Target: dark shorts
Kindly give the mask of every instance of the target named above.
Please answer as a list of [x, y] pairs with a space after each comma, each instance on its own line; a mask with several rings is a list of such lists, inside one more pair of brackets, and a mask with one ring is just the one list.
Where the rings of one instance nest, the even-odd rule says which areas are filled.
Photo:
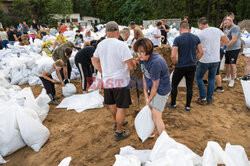
[[220, 50], [220, 60], [217, 71], [216, 75], [217, 75], [221, 74], [219, 73], [220, 69], [221, 61], [222, 60], [224, 55], [226, 54], [224, 52], [221, 48]]
[[116, 88], [108, 89], [104, 89], [104, 103], [108, 105], [111, 105], [116, 104], [117, 108], [129, 108], [129, 104], [130, 105], [132, 104], [130, 94], [130, 89], [127, 87], [123, 87], [125, 88]]
[[226, 57], [225, 64], [236, 64], [239, 52], [240, 52], [240, 49], [235, 50], [227, 51], [226, 50], [225, 59]]

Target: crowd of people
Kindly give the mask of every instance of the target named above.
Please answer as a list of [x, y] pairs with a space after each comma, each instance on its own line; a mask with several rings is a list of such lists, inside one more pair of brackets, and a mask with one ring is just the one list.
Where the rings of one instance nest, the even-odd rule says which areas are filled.
[[[207, 18], [203, 17], [198, 20], [198, 26], [201, 31], [197, 36], [192, 33], [186, 16], [179, 26], [180, 35], [174, 39], [172, 50], [171, 59], [174, 66], [174, 70], [171, 84], [168, 66], [162, 56], [154, 52], [154, 48], [168, 43], [167, 38], [167, 34], [169, 30], [165, 20], [156, 22], [156, 26], [152, 33], [152, 39], [145, 38], [142, 31], [143, 27], [138, 26], [132, 21], [129, 25], [134, 32], [133, 45], [134, 55], [132, 55], [128, 46], [124, 41], [128, 40], [130, 33], [130, 28], [125, 28], [120, 31], [117, 23], [113, 21], [106, 23], [106, 35], [97, 41], [91, 38], [91, 29], [87, 30], [84, 36], [79, 33], [86, 27], [81, 27], [74, 24], [70, 24], [70, 28], [78, 27], [75, 38], [73, 43], [67, 40], [63, 35], [65, 31], [65, 27], [61, 26], [59, 33], [53, 46], [52, 58], [55, 63], [43, 64], [40, 78], [54, 105], [59, 104], [55, 101], [59, 98], [56, 94], [54, 84], [57, 82], [50, 75], [55, 70], [62, 86], [70, 82], [70, 78], [71, 68], [69, 60], [73, 49], [79, 50], [75, 57], [75, 63], [80, 73], [83, 93], [88, 93], [89, 88], [93, 82], [92, 74], [97, 70], [101, 73], [102, 81], [102, 86], [104, 90], [104, 103], [108, 105], [114, 120], [114, 139], [117, 141], [128, 137], [131, 132], [121, 129], [129, 122], [125, 121], [126, 111], [132, 103], [130, 93], [130, 71], [134, 70], [137, 65], [140, 66], [143, 76], [143, 89], [146, 103], [152, 111], [152, 117], [158, 132], [160, 134], [166, 129], [162, 117], [162, 113], [166, 106], [172, 109], [177, 109], [176, 99], [178, 91], [178, 85], [185, 76], [187, 89], [186, 102], [184, 110], [190, 113], [192, 100], [194, 79], [196, 78], [196, 82], [199, 90], [199, 97], [196, 102], [202, 105], [213, 103], [213, 92], [223, 92], [219, 70], [222, 57], [225, 55], [226, 72], [226, 76], [222, 81], [229, 81], [228, 87], [234, 87], [234, 81], [236, 77], [236, 62], [242, 48], [240, 28], [233, 22], [234, 18], [231, 13], [224, 18], [220, 28], [210, 27]], [[2, 28], [0, 35], [2, 43], [12, 42], [18, 40], [18, 36], [13, 26], [11, 27], [7, 35]], [[29, 33], [29, 29], [25, 22], [18, 28], [22, 34]], [[248, 59], [244, 77], [249, 77], [250, 60]], [[34, 31], [39, 31], [39, 27], [34, 20], [32, 27]], [[50, 35], [55, 35], [57, 30], [53, 27], [50, 31]], [[80, 47], [83, 41], [88, 42], [82, 49]], [[169, 95], [171, 96], [171, 101], [167, 102]], [[136, 55], [140, 60], [134, 59]], [[204, 85], [207, 84], [207, 91]]]

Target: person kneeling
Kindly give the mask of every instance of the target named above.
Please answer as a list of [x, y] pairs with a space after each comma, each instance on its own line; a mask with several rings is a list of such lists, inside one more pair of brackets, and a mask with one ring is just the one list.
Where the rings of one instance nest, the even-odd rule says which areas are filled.
[[[57, 70], [58, 71], [64, 66], [64, 62], [60, 59], [55, 62], [51, 61], [53, 62], [42, 64], [42, 65], [40, 69], [41, 73], [39, 78], [40, 78], [42, 82], [45, 89], [46, 89], [46, 93], [47, 93], [51, 100], [51, 104], [53, 105], [57, 105], [58, 103], [55, 101], [61, 97], [54, 95], [56, 94], [55, 89], [55, 84], [57, 81], [52, 78], [51, 74], [55, 71]], [[60, 72], [56, 72], [58, 73]]]
[[143, 79], [144, 91], [145, 99], [147, 104], [150, 108], [152, 112], [152, 116], [159, 135], [165, 130], [165, 126], [163, 121], [162, 118], [162, 113], [164, 110], [165, 105], [171, 90], [170, 77], [168, 67], [165, 60], [164, 60], [162, 56], [155, 52], [153, 52], [153, 48], [154, 46], [152, 42], [148, 39], [146, 38], [142, 38], [138, 40], [137, 40], [133, 47], [139, 58], [139, 61], [143, 75]]

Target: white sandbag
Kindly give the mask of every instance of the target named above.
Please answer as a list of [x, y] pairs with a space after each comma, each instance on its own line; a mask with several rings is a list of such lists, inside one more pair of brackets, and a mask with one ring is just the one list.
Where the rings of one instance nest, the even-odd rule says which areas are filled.
[[247, 155], [243, 147], [238, 145], [232, 145], [229, 143], [226, 144], [225, 152], [234, 163], [235, 165], [244, 166], [249, 166], [249, 163]]
[[128, 155], [124, 156], [120, 155], [115, 155], [116, 160], [113, 166], [141, 166], [141, 162], [140, 161], [136, 156], [132, 155]]
[[58, 166], [69, 166], [72, 158], [70, 157], [66, 157], [68, 158], [65, 158], [60, 162]]
[[[33, 110], [29, 109], [26, 109], [22, 111], [21, 110], [17, 112], [17, 120], [20, 132], [23, 139], [25, 143], [35, 151], [38, 152], [48, 139], [50, 134], [49, 130], [41, 123], [39, 118], [35, 112]], [[38, 117], [33, 117], [36, 116]]]
[[[99, 91], [93, 91], [93, 92], [85, 94], [79, 94], [64, 98], [62, 101], [56, 108], [67, 108], [67, 110], [75, 110], [79, 113], [83, 111], [88, 109], [101, 108], [103, 107], [103, 102], [104, 100], [103, 96], [100, 95]], [[73, 103], [75, 104], [72, 104]]]
[[145, 106], [137, 115], [135, 119], [135, 128], [137, 133], [139, 137], [142, 141], [143, 142], [150, 136], [153, 131], [155, 127], [152, 117], [152, 113], [149, 107], [147, 106]]
[[23, 78], [23, 77], [19, 71], [17, 70], [13, 70], [11, 74], [11, 84], [14, 85], [18, 84]]
[[41, 78], [39, 78], [36, 76], [30, 76], [28, 82], [30, 86], [34, 86], [37, 85], [40, 79]]
[[225, 62], [225, 56], [223, 56], [223, 57], [220, 64], [220, 70], [224, 70]]
[[90, 92], [96, 90], [103, 88], [102, 87], [102, 82], [101, 78], [102, 80], [100, 72], [97, 72], [97, 74], [95, 78], [95, 80], [89, 88], [89, 90]]
[[0, 164], [4, 164], [7, 163], [2, 157], [0, 154]]
[[133, 155], [137, 157], [140, 161], [143, 165], [144, 164], [149, 160], [149, 155], [150, 157], [151, 150], [136, 150], [132, 147], [131, 146], [128, 146], [120, 148], [120, 152], [119, 155], [124, 156], [129, 155]]
[[76, 89], [75, 85], [71, 83], [67, 83], [64, 87], [62, 87], [63, 96], [67, 97], [71, 96], [76, 93]]
[[12, 102], [6, 102], [8, 103], [1, 104], [0, 107], [0, 155], [2, 155], [4, 157], [12, 153], [25, 146], [26, 145], [23, 140], [21, 136], [19, 131], [17, 122], [16, 117], [17, 108], [19, 107], [18, 105]]
[[6, 80], [3, 73], [1, 71], [0, 73], [0, 87], [9, 88], [11, 88], [11, 84]]
[[[160, 136], [157, 140], [154, 146], [150, 155], [149, 160], [146, 165], [151, 166], [156, 166], [157, 162], [155, 161], [158, 161], [158, 165], [166, 165], [169, 163], [184, 163], [188, 164], [185, 166], [187, 166], [191, 165], [188, 163], [192, 162], [193, 165], [197, 165], [202, 163], [202, 161], [201, 157], [196, 154], [184, 145], [177, 142], [173, 139], [169, 137], [165, 131], [163, 131]], [[176, 165], [170, 165], [173, 166], [178, 166]]]
[[219, 164], [225, 164], [227, 166], [238, 166], [233, 163], [233, 162], [223, 150], [217, 142], [209, 141], [205, 150], [202, 159], [203, 157], [203, 165], [201, 166], [217, 166]]
[[246, 103], [246, 105], [250, 110], [250, 81], [241, 80], [241, 82], [244, 94]]
[[41, 94], [35, 99], [37, 104], [41, 109], [42, 111], [42, 115], [40, 115], [42, 121], [46, 119], [48, 113], [50, 108], [48, 104], [51, 100], [49, 96], [47, 94], [45, 89], [43, 87]]
[[[185, 77], [183, 77], [178, 86], [179, 87], [186, 87], [186, 81]], [[173, 72], [174, 72], [173, 70], [170, 76], [170, 81], [172, 85]]]

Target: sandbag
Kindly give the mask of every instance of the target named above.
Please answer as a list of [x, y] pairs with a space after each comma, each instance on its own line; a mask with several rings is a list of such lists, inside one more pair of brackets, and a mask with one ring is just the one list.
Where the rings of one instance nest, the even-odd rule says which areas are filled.
[[2, 157], [0, 154], [0, 164], [4, 164], [7, 163]]
[[67, 83], [62, 89], [63, 96], [67, 97], [71, 96], [76, 93], [76, 89], [75, 85], [71, 83]]
[[123, 156], [121, 155], [115, 155], [116, 160], [113, 166], [141, 166], [141, 162], [140, 161], [136, 156], [132, 155]]
[[241, 82], [244, 94], [246, 102], [246, 106], [250, 109], [250, 81], [241, 80]]
[[147, 106], [145, 106], [137, 115], [135, 119], [135, 128], [137, 133], [139, 137], [142, 141], [143, 142], [150, 136], [153, 131], [155, 127], [152, 117], [152, 113], [149, 107]]
[[[185, 77], [183, 77], [178, 86], [179, 87], [186, 87], [186, 81]], [[170, 76], [170, 81], [172, 85], [173, 72], [174, 72], [173, 70]]]
[[238, 145], [232, 145], [229, 143], [226, 144], [225, 152], [234, 163], [236, 165], [245, 166], [249, 166], [250, 163], [249, 163], [247, 155], [243, 147]]
[[68, 158], [65, 158], [60, 162], [58, 166], [69, 166], [72, 158], [70, 157], [66, 157]]
[[17, 120], [20, 132], [23, 139], [25, 143], [35, 151], [38, 152], [48, 139], [50, 134], [49, 130], [43, 125], [42, 124], [37, 114], [32, 110], [27, 108], [22, 111], [18, 111], [17, 114]]
[[1, 104], [0, 107], [0, 155], [2, 155], [4, 157], [12, 153], [25, 146], [26, 145], [23, 140], [19, 131], [17, 122], [16, 118], [17, 108], [19, 108], [19, 107], [16, 103], [10, 102], [6, 102], [8, 103]]

